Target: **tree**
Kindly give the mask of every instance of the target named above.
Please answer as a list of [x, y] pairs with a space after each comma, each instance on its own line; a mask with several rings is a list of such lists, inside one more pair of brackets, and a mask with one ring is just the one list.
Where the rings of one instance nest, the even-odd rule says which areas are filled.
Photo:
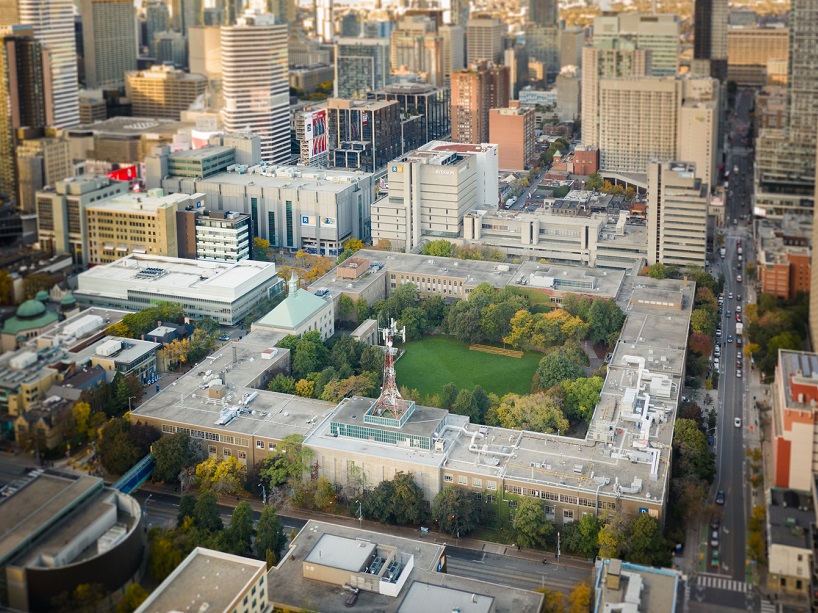
[[101, 430], [97, 444], [97, 452], [104, 470], [117, 475], [122, 475], [135, 465], [141, 456], [137, 447], [130, 439], [129, 434], [131, 427], [129, 420], [122, 418], [116, 418], [109, 421]]
[[619, 558], [626, 547], [626, 533], [628, 525], [627, 519], [623, 516], [613, 516], [608, 523], [601, 528], [598, 535], [599, 549], [599, 557], [604, 558]]
[[10, 306], [14, 304], [14, 294], [13, 281], [10, 274], [7, 270], [0, 270], [0, 304], [7, 306]]
[[702, 308], [698, 308], [692, 312], [690, 322], [690, 328], [692, 332], [712, 336], [715, 334], [716, 327], [718, 320], [714, 313]]
[[369, 346], [361, 353], [360, 364], [360, 372], [372, 372], [378, 375], [379, 379], [382, 375], [384, 360], [384, 352], [379, 346]]
[[590, 513], [582, 516], [578, 524], [578, 530], [580, 537], [580, 543], [579, 552], [588, 558], [592, 558], [596, 557], [599, 547], [599, 534], [601, 527], [596, 517]]
[[315, 484], [315, 490], [313, 498], [315, 506], [318, 510], [329, 513], [332, 513], [336, 507], [337, 498], [337, 493], [332, 483], [326, 477], [320, 476]]
[[497, 417], [502, 427], [512, 429], [523, 429], [548, 433], [556, 431], [566, 432], [570, 424], [553, 398], [543, 393], [539, 393], [528, 396], [521, 396], [514, 394], [508, 394], [502, 398], [497, 409]]
[[406, 336], [407, 340], [417, 340], [422, 337], [428, 324], [426, 317], [426, 313], [424, 309], [417, 307], [409, 307], [402, 312], [398, 325], [406, 328]]
[[179, 547], [174, 537], [176, 532], [154, 528], [149, 533], [149, 569], [151, 576], [157, 583], [163, 581], [183, 560], [189, 552], [188, 547]]
[[589, 176], [588, 180], [586, 184], [587, 189], [593, 191], [599, 191], [603, 186], [603, 180], [600, 174], [597, 172]]
[[441, 399], [441, 408], [451, 411], [459, 394], [457, 386], [453, 383], [449, 382], [444, 386]]
[[207, 490], [211, 489], [218, 494], [223, 495], [235, 494], [241, 490], [246, 476], [246, 467], [233, 456], [229, 456], [223, 459], [211, 457], [198, 464], [196, 468], [196, 478], [200, 488]]
[[564, 381], [560, 384], [566, 393], [565, 408], [567, 416], [572, 419], [579, 420], [589, 423], [599, 399], [605, 381], [600, 377], [596, 376], [588, 378], [579, 378], [572, 381]]
[[590, 610], [591, 596], [591, 590], [587, 582], [583, 581], [574, 586], [568, 596], [568, 613], [586, 613]]
[[538, 389], [542, 390], [546, 390], [566, 380], [572, 381], [585, 376], [585, 370], [579, 365], [566, 356], [565, 352], [561, 349], [555, 349], [544, 356], [540, 361], [535, 376], [535, 381]]
[[115, 609], [115, 613], [133, 613], [147, 598], [149, 594], [139, 583], [131, 583], [126, 589]]
[[523, 547], [530, 548], [543, 548], [546, 541], [554, 531], [554, 524], [546, 518], [544, 507], [538, 499], [525, 497], [519, 502], [515, 515], [513, 526], [518, 544]]
[[430, 241], [425, 243], [422, 249], [422, 254], [424, 255], [440, 257], [452, 257], [452, 244], [448, 241], [444, 239], [440, 239], [438, 240]]
[[309, 381], [305, 379], [302, 379], [295, 383], [295, 395], [302, 397], [310, 398], [313, 397], [315, 385], [315, 381]]
[[204, 450], [200, 442], [191, 438], [186, 432], [179, 432], [162, 438], [153, 443], [152, 452], [157, 464], [154, 469], [154, 478], [167, 482], [177, 481], [181, 472], [188, 467], [194, 466], [204, 458]]
[[251, 552], [252, 540], [255, 533], [253, 526], [253, 513], [248, 501], [241, 501], [234, 509], [231, 519], [230, 525], [225, 531], [225, 541], [228, 551], [236, 555], [248, 556]]
[[194, 518], [195, 514], [196, 497], [191, 494], [183, 494], [179, 501], [179, 509], [177, 515], [177, 527], [181, 527], [188, 518]]
[[356, 303], [357, 323], [360, 324], [370, 317], [370, 313], [369, 308], [367, 301], [363, 298], [359, 298]]
[[339, 301], [339, 313], [340, 319], [347, 319], [351, 315], [355, 313], [354, 303], [350, 297], [346, 295], [342, 295]]
[[670, 552], [668, 544], [661, 531], [658, 521], [646, 513], [641, 513], [629, 524], [626, 552], [628, 561], [653, 566], [670, 566]]
[[714, 347], [713, 339], [708, 334], [693, 332], [690, 336], [688, 343], [688, 345], [691, 351], [699, 355], [708, 356], [712, 354]]
[[278, 559], [286, 541], [280, 521], [277, 516], [275, 507], [271, 506], [265, 506], [263, 510], [256, 526], [256, 538], [253, 545], [254, 552], [257, 558], [262, 559], [267, 559], [266, 552], [271, 551]]
[[402, 525], [407, 524], [419, 524], [423, 519], [424, 515], [423, 492], [416, 483], [412, 474], [400, 472], [391, 480], [383, 481], [370, 493], [363, 500], [362, 510], [366, 516], [375, 519], [381, 523]]
[[664, 279], [669, 277], [670, 271], [665, 265], [660, 263], [656, 263], [643, 269], [640, 274], [656, 279]]
[[613, 299], [608, 299], [594, 298], [589, 306], [587, 317], [583, 320], [589, 323], [588, 338], [594, 343], [600, 343], [610, 345], [616, 342], [617, 339], [625, 320], [625, 315]]
[[673, 435], [674, 463], [675, 471], [678, 476], [693, 476], [707, 482], [711, 482], [715, 474], [715, 462], [714, 457], [707, 444], [705, 436], [698, 423], [691, 419], [680, 418], [676, 420]]
[[541, 613], [564, 613], [565, 609], [565, 600], [563, 594], [559, 591], [544, 587], [534, 589], [534, 591], [545, 595], [545, 596]]
[[83, 438], [89, 437], [89, 423], [91, 415], [91, 409], [90, 405], [84, 402], [77, 402], [72, 409], [72, 415], [74, 420], [75, 428], [77, 435]]
[[637, 194], [637, 193], [636, 189], [632, 186], [628, 186], [625, 190], [625, 199], [628, 201], [633, 201]]
[[197, 499], [194, 509], [194, 524], [200, 529], [207, 532], [217, 532], [223, 530], [223, 523], [217, 507], [217, 501], [216, 494], [211, 491], [203, 491]]
[[279, 373], [269, 382], [267, 390], [277, 392], [293, 395], [296, 391], [295, 386], [296, 382], [294, 378], [283, 374], [284, 373]]
[[434, 499], [431, 510], [433, 519], [438, 523], [440, 531], [458, 537], [463, 536], [472, 530], [477, 524], [477, 514], [471, 492], [452, 486], [446, 486]]

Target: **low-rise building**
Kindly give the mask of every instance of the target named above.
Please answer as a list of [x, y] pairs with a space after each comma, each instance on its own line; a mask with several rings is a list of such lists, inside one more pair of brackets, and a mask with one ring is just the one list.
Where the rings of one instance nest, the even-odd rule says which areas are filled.
[[[353, 593], [355, 606], [361, 610], [395, 613], [409, 613], [417, 611], [465, 611], [477, 613], [535, 613], [541, 610], [544, 596], [535, 592], [469, 579], [446, 573], [446, 548], [443, 544], [408, 539], [401, 537], [310, 520], [298, 534], [281, 562], [268, 572], [269, 596], [275, 610], [290, 611], [343, 611]], [[304, 594], [310, 594], [308, 607], [304, 605]], [[154, 609], [145, 609], [143, 613], [151, 613]]]
[[786, 215], [780, 220], [769, 220], [759, 219], [756, 232], [756, 262], [757, 276], [762, 292], [774, 295], [785, 300], [794, 300], [799, 293], [809, 292], [811, 285], [811, 265], [812, 233], [811, 220], [804, 220], [802, 215]]
[[251, 329], [256, 329], [280, 332], [286, 335], [295, 335], [300, 336], [307, 332], [318, 331], [322, 340], [328, 340], [334, 333], [334, 309], [331, 297], [323, 298], [298, 287], [298, 279], [293, 272], [289, 281], [288, 295], [282, 302], [252, 325]]
[[53, 395], [33, 404], [23, 413], [14, 420], [14, 441], [19, 449], [35, 453], [38, 457], [48, 450], [55, 450], [69, 438], [74, 435], [75, 424], [72, 411], [75, 401], [57, 395]]
[[781, 601], [794, 599], [806, 606], [812, 601], [810, 590], [814, 552], [811, 527], [815, 522], [816, 515], [812, 495], [807, 491], [798, 491], [791, 489], [773, 487], [767, 490], [767, 547], [768, 563], [767, 590], [780, 596]]
[[270, 609], [270, 595], [267, 583], [266, 562], [204, 548], [197, 546], [148, 597], [137, 609], [135, 613], [160, 613], [190, 609], [215, 613], [232, 613], [238, 610], [248, 613], [264, 613]]
[[774, 383], [772, 389], [772, 438], [774, 481], [776, 487], [807, 491], [811, 488], [811, 474], [818, 469], [818, 373], [818, 357], [815, 353], [785, 350], [779, 350]]
[[235, 325], [254, 309], [260, 300], [280, 292], [284, 281], [278, 277], [273, 263], [245, 260], [234, 263], [213, 262], [137, 254], [130, 254], [110, 264], [95, 267], [79, 275], [78, 288], [74, 295], [80, 303], [95, 306], [140, 310], [159, 300], [180, 303], [187, 316], [195, 319], [210, 317], [224, 325]]
[[29, 340], [36, 337], [59, 321], [59, 315], [56, 311], [48, 310], [43, 302], [35, 299], [24, 301], [16, 310], [15, 315], [5, 320], [0, 331], [0, 348], [2, 352], [13, 351]]
[[144, 384], [151, 382], [157, 377], [156, 366], [156, 351], [163, 346], [157, 342], [111, 336], [107, 336], [83, 349], [75, 354], [76, 362], [81, 365], [100, 366], [106, 370], [125, 376], [133, 375]]
[[686, 609], [684, 585], [687, 581], [684, 575], [673, 569], [650, 567], [630, 563], [617, 559], [598, 559], [596, 564], [593, 609], [594, 613], [605, 613], [613, 611], [665, 611], [669, 613], [680, 613]]
[[290, 66], [288, 70], [289, 80], [290, 86], [300, 90], [307, 94], [314, 93], [321, 84], [334, 81], [335, 75], [335, 69], [333, 65], [318, 64], [310, 66]]
[[200, 74], [191, 74], [170, 65], [155, 65], [148, 70], [125, 73], [125, 82], [126, 94], [131, 102], [134, 116], [163, 118], [179, 120], [182, 112], [188, 110], [192, 104], [205, 94], [207, 87], [207, 77]]
[[252, 258], [253, 235], [251, 230], [252, 222], [250, 215], [231, 211], [213, 211], [188, 205], [176, 213], [177, 238], [179, 257], [221, 262], [235, 262]]
[[86, 476], [75, 477], [57, 476], [36, 471], [17, 482], [3, 501], [4, 532], [0, 538], [0, 566], [3, 570], [4, 590], [0, 591], [1, 604], [14, 610], [38, 612], [54, 611], [54, 600], [64, 593], [73, 593], [77, 586], [90, 581], [100, 585], [105, 596], [124, 589], [129, 583], [140, 581], [146, 546], [144, 519], [139, 503], [131, 497], [106, 486], [101, 478]]

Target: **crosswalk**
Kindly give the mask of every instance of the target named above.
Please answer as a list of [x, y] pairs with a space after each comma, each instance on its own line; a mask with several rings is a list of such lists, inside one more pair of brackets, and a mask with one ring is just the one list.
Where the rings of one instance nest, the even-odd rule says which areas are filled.
[[774, 604], [762, 599], [761, 604], [760, 613], [777, 613], [778, 607]]
[[725, 577], [714, 575], [697, 575], [697, 585], [702, 587], [730, 591], [745, 593], [749, 591], [749, 586], [746, 582], [735, 580]]

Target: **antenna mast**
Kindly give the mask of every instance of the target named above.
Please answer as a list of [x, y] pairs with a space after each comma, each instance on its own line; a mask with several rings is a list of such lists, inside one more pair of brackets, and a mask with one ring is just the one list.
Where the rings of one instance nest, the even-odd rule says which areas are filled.
[[409, 403], [404, 400], [400, 394], [396, 384], [394, 365], [394, 355], [396, 351], [393, 347], [393, 335], [399, 335], [405, 343], [405, 326], [398, 331], [395, 320], [391, 319], [390, 324], [386, 327], [379, 330], [384, 340], [385, 348], [382, 391], [374, 406], [375, 414], [380, 415], [391, 413], [394, 418], [399, 419], [409, 407]]

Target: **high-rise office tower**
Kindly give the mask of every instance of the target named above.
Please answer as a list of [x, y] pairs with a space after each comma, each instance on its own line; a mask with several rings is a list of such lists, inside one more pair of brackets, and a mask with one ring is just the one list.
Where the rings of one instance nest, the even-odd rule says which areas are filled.
[[582, 127], [582, 143], [591, 146], [599, 146], [599, 86], [601, 79], [634, 76], [647, 76], [651, 74], [651, 64], [652, 54], [649, 50], [637, 49], [632, 42], [625, 40], [616, 40], [607, 42], [607, 48], [587, 47], [583, 48], [581, 97]]
[[203, 25], [204, 13], [204, 4], [203, 0], [170, 0], [170, 6], [171, 10], [170, 21], [172, 27], [184, 35], [187, 35], [188, 29], [194, 26]]
[[529, 0], [528, 5], [528, 23], [544, 26], [550, 26], [557, 25], [558, 21], [558, 0]]
[[437, 34], [435, 21], [427, 17], [412, 16], [401, 19], [390, 37], [390, 59], [392, 71], [408, 72], [421, 74], [428, 83], [438, 86], [442, 86], [444, 81], [443, 60], [443, 38]]
[[48, 56], [48, 79], [46, 113], [46, 124], [64, 129], [79, 124], [79, 110], [77, 76], [77, 54], [75, 38], [73, 0], [0, 0], [0, 25], [29, 25], [33, 27], [35, 38], [44, 46]]
[[221, 49], [224, 104], [222, 115], [225, 129], [230, 132], [253, 131], [261, 137], [261, 158], [270, 163], [283, 163], [288, 161], [290, 156], [288, 57], [287, 49], [288, 33], [287, 25], [276, 23], [274, 16], [248, 12], [233, 26], [226, 26], [221, 29]]
[[694, 11], [694, 60], [703, 60], [709, 62], [710, 76], [723, 81], [727, 78], [727, 40], [728, 0], [695, 0]]
[[137, 48], [135, 10], [133, 0], [82, 0], [81, 5], [85, 74], [86, 86], [90, 89], [124, 86], [124, 73], [136, 69]]
[[17, 171], [15, 158], [16, 138], [16, 129], [25, 126], [35, 128], [43, 128], [46, 120], [46, 103], [42, 45], [34, 37], [34, 30], [29, 26], [0, 27], [0, 99], [6, 102], [0, 106], [0, 197], [5, 201], [15, 201], [17, 194]]
[[168, 30], [169, 22], [169, 11], [166, 3], [155, 1], [147, 4], [145, 11], [146, 16], [145, 23], [145, 45], [151, 49], [155, 35]]
[[365, 99], [367, 93], [383, 87], [389, 82], [390, 68], [390, 43], [388, 39], [374, 38], [340, 38], [337, 42], [335, 56], [335, 96], [340, 98]]
[[680, 49], [680, 22], [678, 16], [673, 14], [658, 14], [622, 13], [618, 14], [604, 14], [594, 18], [594, 47], [608, 48], [613, 40], [628, 40], [638, 49], [650, 50], [652, 54], [652, 75], [657, 76], [672, 76], [678, 74]]
[[[174, 31], [157, 33], [154, 39], [152, 48], [155, 60], [160, 64], [170, 63], [179, 68], [184, 68], [188, 66], [187, 51], [188, 47], [187, 42], [187, 38], [180, 33]], [[193, 28], [188, 28], [189, 35]]]
[[469, 18], [469, 0], [441, 0], [440, 5], [443, 10], [443, 19], [445, 23], [455, 26], [459, 26], [465, 29]]
[[493, 108], [504, 108], [509, 106], [510, 70], [508, 66], [495, 66], [487, 62], [472, 63], [469, 68], [453, 73], [451, 79], [452, 125], [452, 142], [479, 144], [488, 142], [489, 134], [489, 110]]
[[333, 0], [314, 0], [315, 12], [315, 27], [317, 38], [324, 43], [331, 43], [335, 37], [335, 29], [333, 5]]
[[279, 23], [294, 23], [296, 18], [296, 0], [266, 0], [266, 6], [267, 12], [275, 16]]
[[448, 85], [452, 73], [465, 67], [466, 63], [465, 56], [465, 37], [464, 30], [461, 26], [453, 25], [444, 25], [438, 28], [438, 33], [442, 41], [443, 63], [443, 71], [444, 83]]
[[469, 20], [466, 34], [467, 48], [467, 62], [471, 63], [476, 61], [485, 60], [498, 64], [502, 62], [503, 56], [503, 36], [507, 27], [497, 19], [478, 18]]
[[190, 74], [167, 65], [154, 65], [150, 70], [130, 72], [126, 73], [126, 93], [131, 102], [134, 116], [139, 117], [166, 118], [179, 120], [181, 112], [185, 111], [201, 96], [206, 92], [207, 78], [201, 74]]

